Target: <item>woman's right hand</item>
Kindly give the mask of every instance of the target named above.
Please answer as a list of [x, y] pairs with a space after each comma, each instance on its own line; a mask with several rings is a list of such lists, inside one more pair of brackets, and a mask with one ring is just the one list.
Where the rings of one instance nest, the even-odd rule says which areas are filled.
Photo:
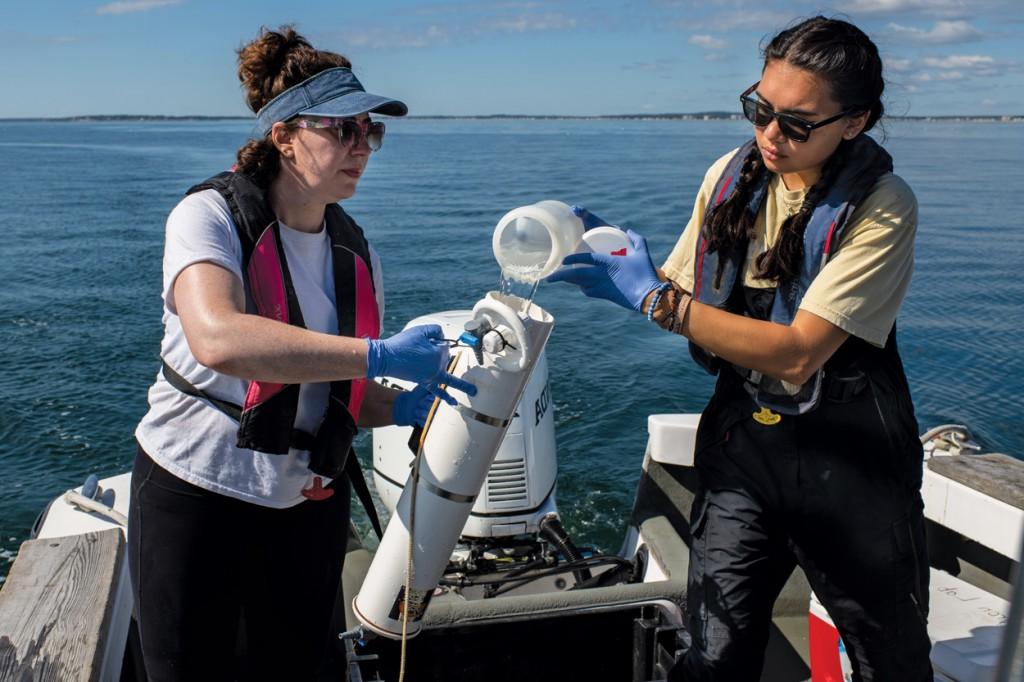
[[444, 339], [441, 327], [437, 325], [422, 325], [412, 327], [383, 340], [367, 339], [367, 378], [384, 376], [411, 381], [425, 386], [434, 387], [441, 383], [471, 395], [475, 395], [476, 389], [474, 385], [453, 376], [446, 371], [449, 358], [448, 342]]

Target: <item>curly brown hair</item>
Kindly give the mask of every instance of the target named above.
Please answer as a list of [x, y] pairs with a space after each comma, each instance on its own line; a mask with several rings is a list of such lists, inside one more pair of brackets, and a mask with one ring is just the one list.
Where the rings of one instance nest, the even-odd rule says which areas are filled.
[[[352, 68], [350, 61], [342, 55], [333, 52], [316, 49], [289, 24], [274, 30], [262, 28], [257, 38], [238, 49], [238, 77], [242, 85], [249, 108], [255, 113], [276, 96], [293, 86], [327, 69], [338, 67]], [[280, 154], [270, 140], [269, 135], [262, 138], [250, 140], [237, 152], [236, 171], [249, 175], [259, 186], [267, 187], [280, 171]]]

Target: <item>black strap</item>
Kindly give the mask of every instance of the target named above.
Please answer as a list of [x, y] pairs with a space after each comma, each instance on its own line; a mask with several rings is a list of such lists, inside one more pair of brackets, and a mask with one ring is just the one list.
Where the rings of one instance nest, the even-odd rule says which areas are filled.
[[161, 358], [162, 371], [165, 378], [171, 386], [184, 394], [206, 400], [219, 410], [236, 421], [240, 419], [242, 410], [239, 405], [213, 397], [195, 386], [170, 366], [165, 360]]
[[[161, 359], [162, 369], [165, 378], [171, 386], [185, 394], [205, 400], [220, 411], [236, 421], [241, 420], [242, 408], [236, 404], [216, 398], [195, 386], [170, 366], [165, 360]], [[308, 451], [314, 446], [315, 440], [314, 435], [300, 429], [292, 428], [288, 444], [295, 449]]]
[[[203, 399], [207, 401], [216, 408], [236, 421], [240, 418], [241, 409], [239, 405], [215, 398], [192, 384], [169, 365], [165, 360], [161, 359], [161, 363], [163, 375], [170, 385], [184, 394]], [[354, 452], [350, 452], [345, 465], [345, 471], [355, 492], [365, 510], [378, 539], [383, 537], [382, 527], [359, 462]], [[290, 441], [293, 448], [310, 451], [316, 442], [313, 435], [299, 429], [292, 429]]]
[[356, 494], [364, 508], [378, 539], [382, 539], [383, 533], [379, 518], [360, 464], [354, 451], [349, 453], [345, 466], [346, 473]]

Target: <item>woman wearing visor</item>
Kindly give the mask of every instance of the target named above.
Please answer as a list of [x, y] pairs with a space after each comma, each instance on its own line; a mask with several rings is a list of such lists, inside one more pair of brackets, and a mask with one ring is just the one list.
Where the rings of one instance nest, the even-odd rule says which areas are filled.
[[[239, 151], [237, 167], [194, 186], [168, 217], [164, 261], [162, 369], [149, 393], [150, 409], [136, 430], [139, 449], [133, 473], [129, 537], [129, 560], [143, 657], [150, 680], [310, 680], [323, 660], [347, 541], [351, 473], [359, 469], [349, 445], [359, 426], [421, 423], [435, 396], [452, 400], [438, 384], [474, 393], [475, 388], [444, 373], [449, 353], [439, 327], [419, 327], [379, 340], [383, 295], [380, 263], [359, 225], [336, 203], [352, 196], [373, 152], [380, 148], [386, 128], [371, 115], [405, 116], [405, 103], [365, 92], [344, 56], [315, 49], [290, 27], [263, 33], [239, 51], [239, 77], [256, 118], [257, 136]], [[417, 382], [417, 389], [402, 393], [371, 381], [381, 375]]]
[[862, 31], [846, 22], [816, 17], [779, 33], [765, 48], [762, 78], [740, 95], [744, 114], [753, 125], [753, 139], [720, 158], [706, 174], [687, 227], [659, 272], [651, 264], [644, 239], [631, 232], [634, 248], [627, 256], [571, 255], [564, 263], [590, 266], [558, 270], [550, 279], [578, 284], [586, 293], [638, 310], [667, 331], [687, 337], [695, 361], [718, 376], [715, 392], [702, 414], [695, 453], [699, 484], [690, 519], [692, 535], [687, 604], [692, 647], [675, 666], [669, 679], [746, 681], [760, 678], [773, 603], [796, 565], [800, 566], [841, 633], [857, 679], [914, 682], [932, 679], [926, 630], [928, 573], [920, 493], [922, 452], [909, 391], [895, 341], [895, 318], [910, 281], [918, 209], [912, 191], [892, 170], [892, 159], [867, 133], [882, 116], [882, 65], [876, 47]]

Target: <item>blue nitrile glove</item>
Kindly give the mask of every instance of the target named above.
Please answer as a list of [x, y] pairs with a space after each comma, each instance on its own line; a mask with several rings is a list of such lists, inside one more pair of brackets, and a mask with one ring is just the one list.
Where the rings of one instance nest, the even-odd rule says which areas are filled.
[[612, 224], [601, 218], [584, 207], [578, 205], [574, 205], [570, 207], [573, 213], [581, 219], [585, 230], [589, 230], [596, 227], [603, 226], [612, 226]]
[[626, 230], [633, 247], [623, 256], [589, 253], [572, 253], [563, 260], [563, 266], [583, 265], [591, 267], [562, 267], [545, 279], [550, 282], [563, 281], [578, 285], [586, 296], [606, 299], [626, 308], [640, 311], [647, 296], [662, 284], [650, 259], [646, 242], [642, 236], [631, 230]]
[[426, 386], [418, 385], [411, 390], [401, 392], [395, 398], [392, 411], [393, 423], [398, 426], [423, 426], [435, 399], [434, 395]]
[[367, 378], [385, 376], [412, 381], [426, 386], [429, 390], [454, 405], [455, 400], [436, 384], [444, 384], [473, 396], [477, 393], [475, 386], [451, 375], [445, 371], [449, 358], [448, 342], [444, 339], [441, 327], [437, 325], [422, 325], [412, 327], [384, 340], [368, 339], [367, 364]]
[[426, 384], [445, 370], [449, 359], [449, 345], [444, 339], [441, 327], [437, 325], [421, 325], [409, 328], [386, 339], [368, 339], [367, 366], [367, 378], [386, 376]]

